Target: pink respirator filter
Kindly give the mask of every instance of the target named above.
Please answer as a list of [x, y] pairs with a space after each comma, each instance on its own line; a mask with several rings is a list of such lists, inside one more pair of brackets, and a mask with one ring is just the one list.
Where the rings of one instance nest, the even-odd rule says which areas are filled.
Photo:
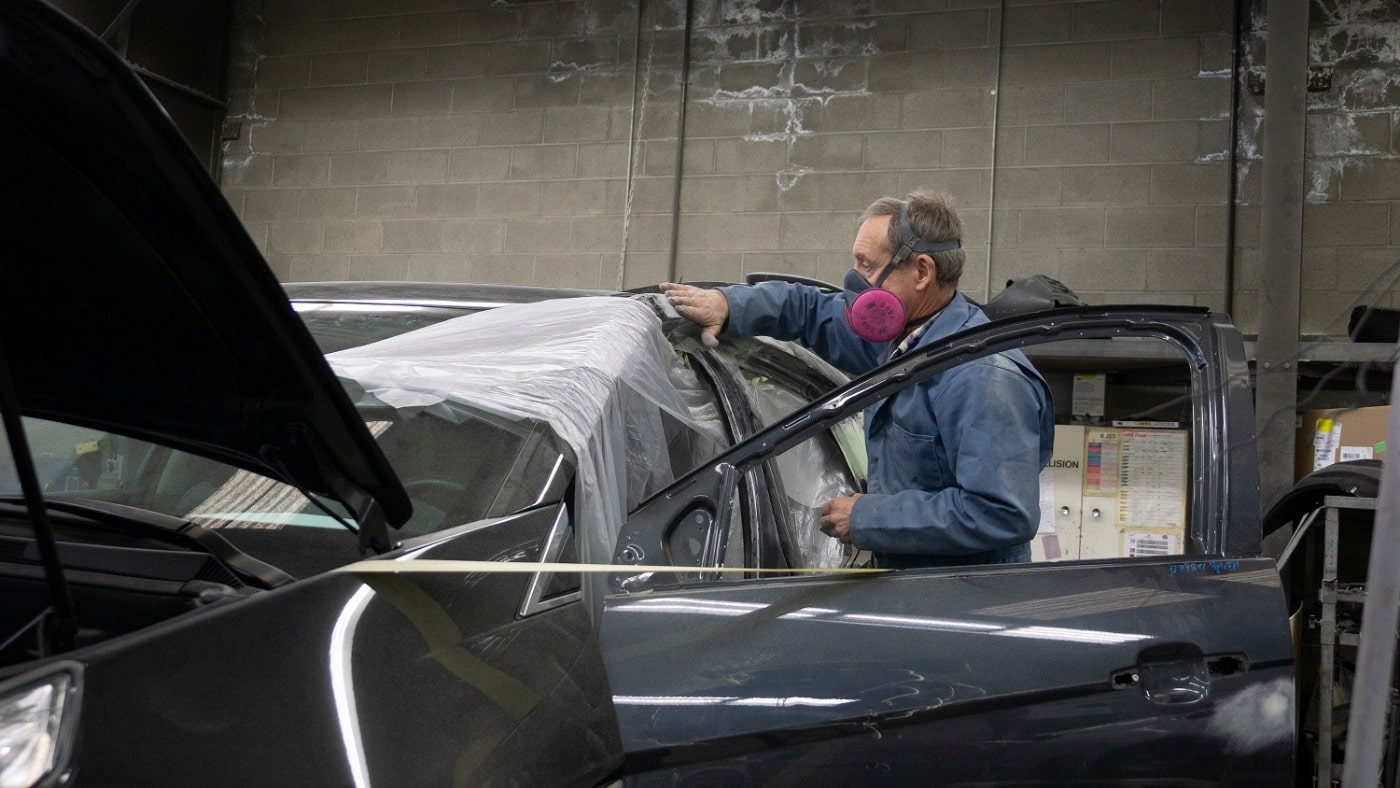
[[866, 341], [880, 343], [887, 342], [895, 338], [905, 326], [906, 317], [904, 308], [898, 297], [890, 291], [878, 288], [874, 288], [860, 293], [847, 308], [847, 322], [857, 335]]

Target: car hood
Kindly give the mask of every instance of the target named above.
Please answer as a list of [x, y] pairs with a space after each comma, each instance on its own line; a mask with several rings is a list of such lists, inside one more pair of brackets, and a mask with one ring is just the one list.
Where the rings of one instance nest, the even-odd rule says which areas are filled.
[[239, 220], [150, 92], [108, 46], [52, 8], [31, 0], [0, 2], [0, 147], [8, 199], [4, 222], [9, 300], [0, 312], [0, 346], [23, 414], [106, 429], [199, 454], [339, 499], [361, 518], [400, 524], [412, 513], [409, 499]]

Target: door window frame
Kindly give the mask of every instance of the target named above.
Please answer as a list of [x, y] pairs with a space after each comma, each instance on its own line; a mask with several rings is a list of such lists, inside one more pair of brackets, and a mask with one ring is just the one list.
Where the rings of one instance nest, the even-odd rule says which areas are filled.
[[[1180, 350], [1191, 377], [1191, 474], [1187, 532], [1188, 554], [1221, 557], [1258, 555], [1261, 541], [1257, 476], [1250, 485], [1249, 468], [1257, 466], [1247, 364], [1240, 335], [1225, 317], [1191, 307], [1084, 307], [1000, 321], [956, 334], [937, 344], [910, 353], [821, 398], [799, 412], [751, 436], [689, 474], [635, 510], [620, 532], [613, 563], [625, 566], [627, 545], [640, 541], [649, 555], [666, 555], [665, 540], [676, 524], [697, 506], [716, 507], [718, 473], [731, 468], [745, 474], [765, 464], [771, 458], [903, 388], [977, 356], [1057, 341], [1140, 336], [1164, 340]], [[657, 586], [697, 580], [695, 571], [652, 576], [644, 584]], [[714, 523], [726, 518], [716, 509]]]

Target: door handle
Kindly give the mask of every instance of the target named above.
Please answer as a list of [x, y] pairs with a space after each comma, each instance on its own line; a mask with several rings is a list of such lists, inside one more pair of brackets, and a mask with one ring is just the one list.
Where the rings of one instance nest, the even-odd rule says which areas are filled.
[[1248, 670], [1248, 660], [1244, 654], [1236, 653], [1206, 655], [1193, 643], [1169, 643], [1152, 646], [1139, 653], [1137, 663], [1131, 667], [1113, 671], [1110, 676], [1111, 686], [1115, 689], [1137, 688], [1149, 702], [1165, 705], [1192, 704], [1206, 699], [1209, 695], [1213, 678], [1241, 673]]

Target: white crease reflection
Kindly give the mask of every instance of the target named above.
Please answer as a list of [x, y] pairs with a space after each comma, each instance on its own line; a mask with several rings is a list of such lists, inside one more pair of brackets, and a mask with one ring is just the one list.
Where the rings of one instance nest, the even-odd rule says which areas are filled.
[[875, 624], [885, 626], [943, 631], [988, 633], [1003, 630], [1005, 626], [975, 622], [968, 622], [944, 619], [910, 616], [900, 616], [869, 614], [840, 614], [839, 619], [860, 624]]
[[[846, 613], [830, 608], [808, 607], [779, 615], [777, 619], [802, 619], [862, 625], [959, 633], [981, 634], [1099, 645], [1119, 645], [1153, 639], [1151, 635], [1090, 629], [1044, 626], [1012, 626], [987, 622], [918, 616], [856, 613]], [[772, 606], [763, 603], [741, 602], [684, 597], [670, 597], [637, 600], [613, 609], [617, 612], [648, 613], [679, 613], [731, 617], [759, 612]]]
[[1109, 645], [1115, 645], [1151, 639], [1150, 635], [1111, 632], [1107, 631], [1041, 626], [1028, 626], [1007, 629], [990, 634], [1003, 636], [1063, 641], [1070, 642]]
[[[337, 618], [332, 632], [329, 649], [329, 669], [333, 701], [353, 784], [358, 788], [368, 788], [370, 784], [367, 762], [359, 722], [353, 680], [352, 654], [354, 634], [363, 613], [375, 593], [369, 585], [363, 584], [347, 601]], [[433, 546], [426, 545], [405, 553], [393, 560], [399, 561], [410, 560]]]
[[765, 609], [768, 605], [760, 603], [745, 603], [687, 598], [660, 598], [639, 600], [618, 608], [619, 612], [648, 613], [691, 613], [703, 615], [734, 616], [743, 615]]
[[671, 706], [738, 706], [783, 708], [804, 706], [809, 707], [831, 707], [857, 702], [854, 698], [776, 697], [704, 696], [613, 696], [614, 705]]
[[370, 784], [362, 737], [358, 720], [352, 674], [351, 660], [353, 635], [362, 614], [375, 592], [369, 585], [362, 585], [348, 601], [337, 618], [332, 635], [330, 649], [330, 677], [337, 718], [353, 783], [358, 788], [367, 788]]

